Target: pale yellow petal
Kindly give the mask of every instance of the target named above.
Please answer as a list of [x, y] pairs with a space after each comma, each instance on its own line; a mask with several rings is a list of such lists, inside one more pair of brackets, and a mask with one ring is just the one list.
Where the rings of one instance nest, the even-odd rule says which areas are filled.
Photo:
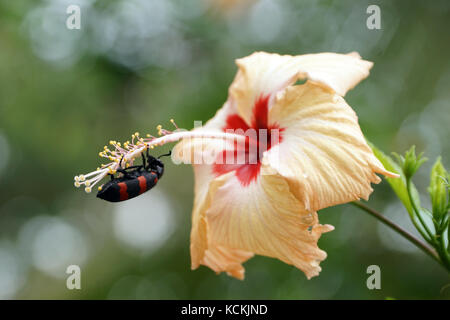
[[346, 92], [353, 88], [361, 81], [369, 75], [369, 71], [373, 65], [373, 63], [362, 59], [358, 53], [354, 52], [347, 54], [327, 53], [309, 54], [295, 57], [300, 67], [300, 73], [299, 78], [304, 78], [312, 80], [332, 89], [339, 95], [344, 96]]
[[210, 182], [214, 179], [213, 175], [210, 173], [211, 167], [206, 165], [194, 165], [195, 181], [195, 194], [194, 205], [192, 215], [191, 243], [190, 247], [191, 255], [191, 265], [193, 270], [202, 265], [208, 266], [217, 273], [222, 272], [226, 272], [230, 275], [239, 279], [244, 279], [244, 269], [241, 264], [252, 257], [253, 253], [246, 251], [208, 243], [208, 224], [205, 215], [206, 210], [210, 205], [210, 199], [208, 196]]
[[236, 249], [229, 248], [224, 246], [216, 245], [211, 245], [205, 252], [204, 256], [200, 264], [207, 266], [217, 273], [226, 272], [230, 276], [234, 277], [240, 280], [244, 279], [245, 270], [242, 264], [247, 260], [253, 257], [253, 253], [247, 251]]
[[249, 124], [251, 123], [252, 111], [255, 103], [260, 97], [269, 95], [273, 98], [275, 93], [285, 88], [289, 85], [297, 80], [299, 68], [293, 56], [285, 55], [272, 54], [264, 52], [256, 52], [251, 55], [235, 61], [239, 69], [233, 82], [230, 87], [229, 92], [230, 100], [238, 111], [240, 116]]
[[292, 191], [301, 202], [305, 210], [311, 210], [315, 211], [330, 206], [355, 200], [361, 198], [367, 199], [372, 191], [371, 183], [379, 183], [381, 179], [375, 173], [379, 173], [392, 177], [397, 177], [397, 175], [386, 171], [367, 144], [359, 126], [356, 114], [339, 95], [335, 94], [312, 82], [309, 81], [303, 85], [289, 87], [277, 101], [270, 111], [269, 116], [270, 121], [275, 122], [283, 129], [282, 136], [282, 142], [266, 152], [263, 161], [269, 163], [278, 173], [287, 178]]
[[263, 166], [261, 175], [256, 182], [244, 188], [239, 182], [233, 172], [223, 175], [216, 179], [210, 184], [208, 208], [206, 212], [206, 218], [208, 226], [208, 238], [211, 245], [237, 249], [279, 259], [285, 263], [293, 265], [303, 271], [308, 278], [318, 275], [321, 269], [319, 263], [326, 258], [326, 253], [318, 248], [317, 242], [323, 232], [332, 231], [332, 226], [319, 224], [316, 212], [309, 212], [301, 211], [301, 202], [290, 192], [289, 185], [282, 176], [269, 172], [267, 168]]
[[241, 117], [250, 125], [252, 118], [252, 111], [256, 100], [262, 96], [271, 95], [270, 105], [276, 93], [281, 91], [299, 79], [309, 78], [334, 91], [343, 96], [360, 81], [368, 76], [372, 63], [361, 59], [357, 53], [346, 54], [328, 53], [311, 54], [296, 56], [273, 54], [262, 52], [256, 52], [249, 56], [236, 60], [239, 70], [230, 88], [229, 93], [232, 105], [238, 110]]

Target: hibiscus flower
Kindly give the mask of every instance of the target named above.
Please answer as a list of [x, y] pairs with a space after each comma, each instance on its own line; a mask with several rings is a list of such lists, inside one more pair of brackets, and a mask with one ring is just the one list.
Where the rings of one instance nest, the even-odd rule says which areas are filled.
[[[257, 135], [247, 136], [244, 144], [219, 145], [208, 139], [184, 139], [174, 149], [174, 157], [179, 160], [192, 161], [192, 154], [197, 152], [199, 144], [202, 152], [212, 149], [220, 151], [215, 162], [210, 164], [193, 164], [195, 176], [195, 196], [192, 217], [191, 244], [191, 260], [193, 270], [203, 264], [218, 273], [223, 272], [240, 279], [244, 278], [243, 263], [255, 254], [277, 258], [302, 270], [308, 279], [319, 274], [321, 270], [319, 263], [326, 258], [326, 253], [316, 245], [322, 233], [334, 230], [333, 226], [319, 224], [317, 211], [323, 208], [360, 199], [367, 199], [373, 190], [370, 185], [381, 181], [376, 172], [393, 178], [398, 175], [387, 171], [374, 155], [367, 144], [359, 126], [356, 114], [343, 98], [346, 92], [368, 76], [372, 63], [361, 59], [357, 53], [346, 54], [325, 53], [294, 56], [258, 52], [237, 61], [238, 72], [230, 87], [228, 100], [212, 119], [193, 132], [234, 132], [241, 133], [253, 130]], [[232, 163], [222, 161], [230, 148], [234, 150]], [[244, 153], [244, 162], [236, 161], [239, 152]], [[295, 82], [307, 79], [302, 85]]]

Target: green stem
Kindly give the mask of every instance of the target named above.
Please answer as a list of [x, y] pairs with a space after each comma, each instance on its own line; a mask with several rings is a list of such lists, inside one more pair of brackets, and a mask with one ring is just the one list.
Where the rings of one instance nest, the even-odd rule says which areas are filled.
[[423, 234], [423, 232], [421, 232], [421, 228], [418, 227], [417, 223], [414, 218], [414, 216], [411, 217], [412, 221], [416, 228], [421, 234], [424, 239], [432, 245], [435, 246], [436, 242], [436, 240], [433, 234], [423, 219], [419, 210], [412, 196], [411, 187], [412, 184], [411, 179], [406, 179], [408, 197], [409, 197], [411, 205], [416, 217], [418, 217], [419, 220], [422, 226], [425, 230], [428, 236], [428, 237]]
[[450, 257], [445, 244], [445, 237], [444, 239], [445, 232], [443, 232], [439, 234], [440, 239], [439, 248], [439, 255], [444, 265], [450, 270]]
[[356, 200], [355, 202], [351, 202], [351, 204], [368, 213], [377, 219], [384, 224], [391, 228], [398, 233], [408, 240], [440, 264], [443, 265], [441, 260], [440, 260], [438, 255], [435, 250], [431, 248], [419, 239], [414, 236], [404, 229], [385, 217], [380, 213]]

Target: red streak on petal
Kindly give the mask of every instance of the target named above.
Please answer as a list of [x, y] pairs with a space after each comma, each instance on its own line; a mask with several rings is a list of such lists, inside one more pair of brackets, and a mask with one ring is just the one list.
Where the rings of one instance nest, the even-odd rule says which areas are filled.
[[256, 181], [260, 170], [261, 164], [259, 160], [257, 164], [253, 164], [241, 165], [239, 169], [236, 170], [236, 176], [243, 186], [248, 186], [252, 181]]
[[[257, 133], [257, 141], [247, 138], [245, 145], [245, 164], [237, 164], [237, 153], [241, 148], [235, 143], [233, 164], [225, 164], [227, 151], [224, 151], [217, 156], [222, 158], [224, 164], [215, 163], [213, 167], [213, 172], [218, 176], [235, 170], [236, 176], [243, 186], [248, 186], [252, 181], [256, 181], [261, 167], [261, 158], [264, 151], [268, 150], [272, 147], [271, 138], [271, 129], [279, 129], [279, 142], [281, 142], [283, 128], [279, 128], [277, 124], [268, 125], [268, 106], [270, 95], [262, 96], [254, 104], [251, 127], [246, 123], [244, 119], [237, 114], [230, 115], [226, 120], [226, 124], [223, 130], [232, 129], [242, 129], [244, 132], [249, 129], [254, 129]], [[267, 129], [267, 141], [265, 146], [259, 134], [259, 129]], [[256, 154], [250, 154], [250, 150], [256, 150]]]
[[268, 129], [268, 104], [270, 96], [268, 95], [264, 97], [262, 95], [256, 102], [253, 111], [252, 128], [257, 129]]
[[234, 130], [239, 129], [243, 129], [245, 132], [248, 128], [249, 130], [249, 127], [243, 119], [237, 114], [233, 114], [233, 115], [228, 116], [226, 120], [226, 126], [224, 129], [234, 129]]

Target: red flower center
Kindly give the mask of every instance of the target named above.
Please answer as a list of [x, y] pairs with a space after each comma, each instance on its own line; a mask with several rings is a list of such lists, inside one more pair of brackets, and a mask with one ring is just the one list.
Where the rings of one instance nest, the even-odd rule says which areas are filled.
[[237, 114], [229, 115], [226, 120], [226, 124], [222, 131], [230, 132], [228, 130], [238, 130], [235, 134], [244, 134], [246, 137], [245, 144], [241, 144], [235, 143], [233, 151], [222, 151], [213, 167], [213, 172], [218, 176], [235, 170], [236, 176], [243, 186], [248, 186], [252, 181], [256, 181], [261, 167], [261, 161], [264, 151], [268, 150], [273, 146], [281, 142], [283, 129], [276, 124], [269, 125], [268, 120], [268, 106], [270, 95], [262, 96], [255, 102], [251, 126], [248, 125], [242, 117]]

